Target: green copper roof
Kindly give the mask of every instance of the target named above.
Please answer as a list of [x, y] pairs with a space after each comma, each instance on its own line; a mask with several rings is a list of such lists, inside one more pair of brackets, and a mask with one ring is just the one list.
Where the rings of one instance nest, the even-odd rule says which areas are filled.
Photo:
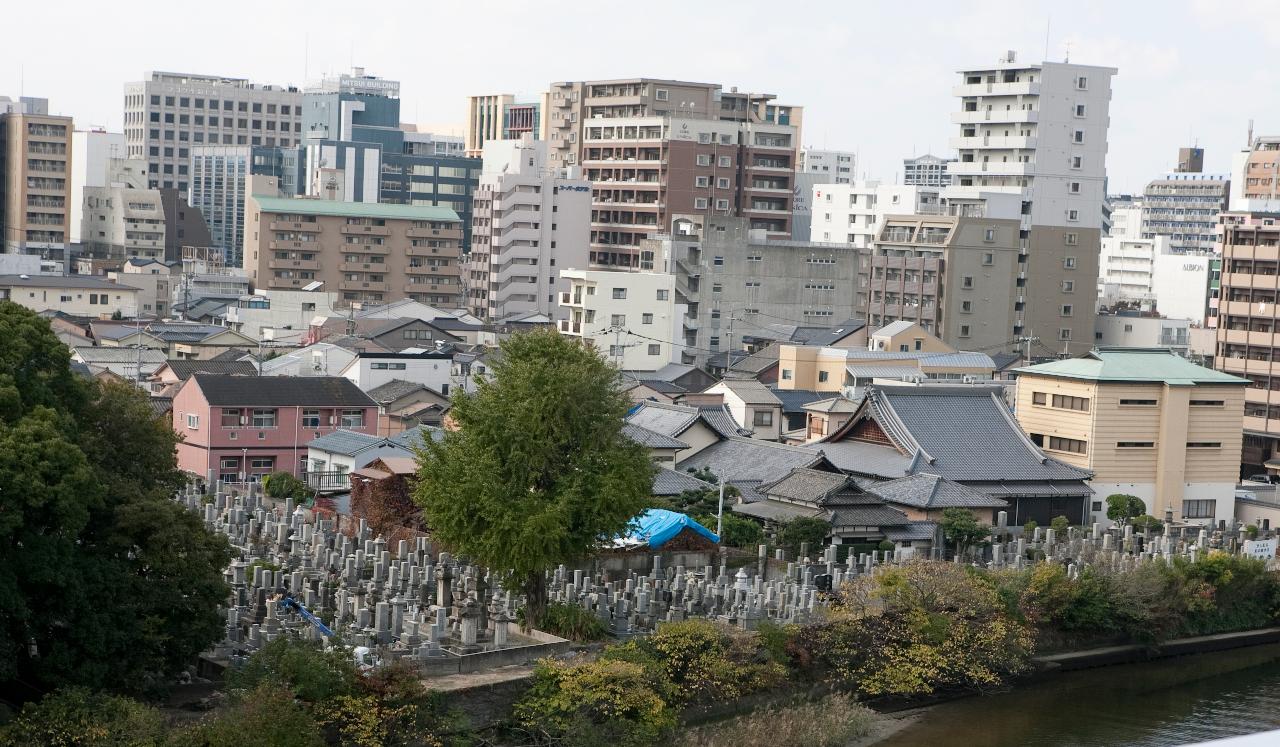
[[461, 221], [455, 210], [443, 207], [377, 203], [367, 203], [298, 198], [284, 198], [254, 195], [253, 199], [264, 212], [328, 216], [381, 218], [390, 219], [441, 221]]
[[1172, 385], [1221, 384], [1248, 384], [1250, 380], [1197, 365], [1165, 348], [1134, 348], [1100, 347], [1081, 357], [1062, 360], [1016, 369], [1018, 373], [1110, 382], [1161, 382]]

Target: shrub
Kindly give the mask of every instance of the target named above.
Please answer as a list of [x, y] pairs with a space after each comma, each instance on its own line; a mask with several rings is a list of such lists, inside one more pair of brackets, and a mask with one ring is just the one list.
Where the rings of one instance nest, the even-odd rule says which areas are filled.
[[776, 685], [785, 678], [785, 669], [777, 662], [756, 662], [759, 639], [754, 635], [705, 620], [687, 620], [663, 625], [652, 635], [642, 641], [641, 646], [649, 650], [662, 668], [662, 673], [673, 689], [673, 701], [681, 705], [729, 700]]
[[1256, 539], [1260, 532], [1259, 527], [1255, 524], [1249, 524], [1245, 528], [1246, 537], [1251, 540]]
[[[748, 547], [757, 545], [763, 542], [764, 538], [763, 530], [760, 524], [752, 520], [726, 512], [722, 518], [722, 528], [720, 539], [723, 545], [734, 547]], [[717, 522], [715, 514], [708, 514], [698, 517], [699, 524], [715, 532]]]
[[895, 549], [895, 545], [892, 541], [886, 540], [881, 540], [877, 545], [877, 550], [885, 552], [892, 551]]
[[830, 531], [830, 523], [824, 519], [813, 517], [798, 517], [782, 523], [777, 532], [777, 544], [784, 549], [789, 557], [799, 559], [802, 544], [807, 543], [811, 554], [823, 546]]
[[291, 498], [301, 501], [309, 496], [306, 484], [300, 479], [288, 472], [280, 471], [267, 476], [263, 478], [263, 490], [267, 496], [280, 500]]
[[163, 718], [157, 710], [129, 698], [93, 693], [85, 689], [73, 688], [49, 694], [39, 701], [27, 704], [12, 722], [0, 728], [0, 744], [93, 747], [121, 746], [142, 747], [161, 744], [164, 732]]
[[281, 637], [269, 642], [258, 651], [241, 667], [227, 674], [228, 689], [232, 691], [251, 691], [266, 683], [286, 689], [303, 701], [317, 703], [343, 695], [354, 694], [360, 680], [349, 652], [339, 647], [326, 651], [317, 643]]
[[963, 553], [966, 549], [986, 539], [990, 533], [990, 527], [977, 521], [972, 512], [963, 508], [953, 507], [944, 509], [940, 525], [944, 538], [951, 543], [957, 554]]
[[1052, 518], [1050, 525], [1056, 534], [1061, 535], [1066, 532], [1070, 525], [1069, 519], [1065, 516], [1057, 516]]
[[322, 747], [325, 743], [319, 724], [287, 688], [264, 681], [252, 690], [242, 694], [231, 707], [195, 725], [171, 734], [168, 743], [168, 747], [238, 747], [248, 743], [286, 747]]
[[544, 613], [535, 626], [539, 629], [570, 640], [581, 642], [589, 642], [603, 640], [608, 637], [608, 631], [603, 621], [597, 616], [579, 605], [565, 603], [553, 602], [548, 604]]
[[858, 703], [849, 695], [834, 694], [817, 701], [791, 707], [767, 708], [727, 722], [690, 731], [677, 743], [681, 747], [842, 747], [870, 734], [876, 721], [874, 712]]
[[532, 686], [514, 708], [515, 719], [526, 729], [545, 740], [573, 747], [612, 745], [616, 747], [648, 747], [668, 737], [676, 727], [676, 715], [664, 700], [651, 673], [639, 664], [613, 659], [603, 659], [594, 662], [572, 665], [546, 660], [535, 666]]
[[1142, 515], [1146, 512], [1146, 505], [1141, 499], [1134, 495], [1117, 493], [1110, 495], [1105, 499], [1107, 507], [1106, 513], [1107, 518], [1122, 524], [1134, 517]]
[[1038, 526], [1038, 523], [1033, 520], [1028, 520], [1023, 527], [1023, 532], [1029, 542]]

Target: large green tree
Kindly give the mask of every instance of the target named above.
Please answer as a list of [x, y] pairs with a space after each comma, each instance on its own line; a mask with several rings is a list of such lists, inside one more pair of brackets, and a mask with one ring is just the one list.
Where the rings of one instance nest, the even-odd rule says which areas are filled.
[[506, 587], [526, 595], [526, 621], [537, 622], [546, 606], [545, 572], [559, 563], [585, 558], [605, 539], [621, 532], [650, 502], [653, 469], [647, 451], [623, 435], [620, 428], [631, 403], [616, 385], [617, 372], [595, 351], [548, 331], [511, 336], [502, 345], [502, 355], [472, 394], [456, 394], [450, 414], [457, 427], [437, 442], [428, 441], [419, 455], [420, 469], [416, 494], [434, 539], [500, 573]]
[[0, 302], [0, 375], [0, 683], [16, 679], [45, 689], [69, 684], [136, 692], [185, 666], [222, 633], [218, 607], [227, 595], [221, 574], [230, 556], [225, 539], [206, 530], [200, 520], [168, 499], [181, 480], [175, 461], [176, 436], [167, 422], [156, 417], [144, 393], [126, 384], [86, 382], [70, 372], [68, 352], [41, 318], [21, 306]]

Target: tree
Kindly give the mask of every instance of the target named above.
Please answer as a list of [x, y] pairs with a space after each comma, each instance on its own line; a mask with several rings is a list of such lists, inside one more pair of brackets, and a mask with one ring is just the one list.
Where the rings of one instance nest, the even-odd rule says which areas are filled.
[[158, 710], [128, 698], [94, 693], [84, 689], [74, 688], [49, 694], [37, 702], [28, 703], [12, 722], [0, 728], [0, 743], [14, 745], [81, 745], [88, 747], [123, 745], [160, 745], [164, 736], [164, 719]]
[[46, 688], [73, 685], [120, 690], [142, 690], [189, 665], [197, 653], [221, 637], [223, 624], [217, 608], [227, 598], [222, 573], [231, 555], [225, 539], [206, 530], [201, 520], [169, 499], [182, 479], [175, 462], [176, 436], [167, 422], [157, 419], [145, 394], [128, 384], [85, 381], [71, 373], [68, 352], [40, 317], [14, 304], [0, 303], [0, 401], [0, 610], [0, 682], [17, 679]]
[[963, 508], [953, 507], [944, 509], [940, 525], [944, 538], [953, 545], [957, 554], [961, 554], [969, 547], [986, 539], [990, 534], [990, 527], [977, 521], [972, 512]]
[[[744, 547], [757, 545], [763, 541], [763, 530], [759, 523], [743, 517], [726, 512], [722, 518], [722, 529], [720, 539], [723, 545], [734, 547]], [[714, 532], [716, 530], [717, 518], [716, 514], [704, 514], [697, 519], [703, 526]]]
[[289, 472], [279, 471], [265, 477], [263, 481], [263, 490], [267, 496], [280, 500], [291, 498], [298, 502], [308, 497], [308, 489], [304, 482]]
[[1110, 495], [1106, 498], [1107, 510], [1106, 514], [1108, 519], [1126, 524], [1129, 519], [1146, 513], [1145, 503], [1135, 495], [1117, 493]]
[[1070, 525], [1069, 519], [1065, 516], [1056, 516], [1051, 519], [1050, 526], [1055, 532], [1056, 534], [1061, 535], [1067, 531]]
[[831, 529], [830, 523], [825, 519], [814, 517], [797, 517], [781, 524], [778, 529], [776, 537], [778, 545], [784, 549], [790, 557], [799, 559], [802, 544], [807, 544], [811, 552], [820, 548], [824, 545]]
[[546, 605], [545, 572], [557, 564], [587, 557], [604, 539], [617, 535], [650, 503], [653, 468], [647, 450], [622, 434], [622, 424], [632, 402], [616, 386], [617, 371], [596, 352], [548, 330], [512, 336], [503, 343], [502, 355], [473, 393], [456, 395], [450, 417], [458, 425], [439, 441], [427, 441], [418, 454], [420, 468], [415, 495], [435, 540], [489, 567], [509, 590], [524, 592], [527, 621], [539, 620]]

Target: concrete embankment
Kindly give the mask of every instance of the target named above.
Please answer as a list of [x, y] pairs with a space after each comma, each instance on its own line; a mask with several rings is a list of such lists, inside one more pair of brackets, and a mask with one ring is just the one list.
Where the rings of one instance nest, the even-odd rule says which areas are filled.
[[1177, 639], [1151, 645], [1135, 644], [1104, 647], [1034, 657], [1033, 661], [1043, 671], [1066, 671], [1146, 661], [1155, 659], [1212, 652], [1257, 645], [1280, 642], [1280, 627], [1261, 629]]

